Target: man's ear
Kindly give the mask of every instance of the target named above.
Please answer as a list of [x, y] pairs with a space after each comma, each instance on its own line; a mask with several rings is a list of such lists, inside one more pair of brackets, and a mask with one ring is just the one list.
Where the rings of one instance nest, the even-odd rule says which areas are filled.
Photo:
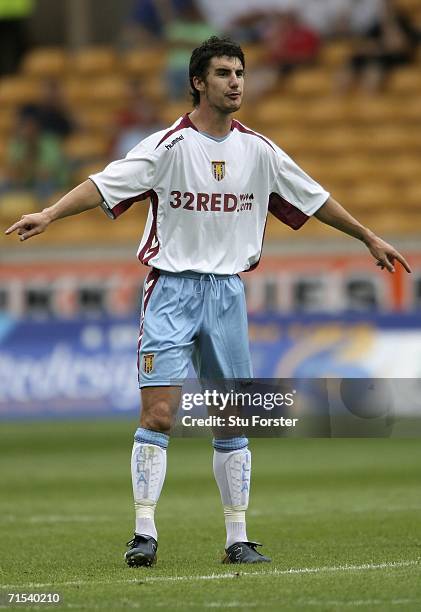
[[205, 89], [205, 83], [203, 80], [196, 76], [194, 76], [193, 79], [193, 84], [196, 90], [200, 91], [198, 92], [203, 92]]

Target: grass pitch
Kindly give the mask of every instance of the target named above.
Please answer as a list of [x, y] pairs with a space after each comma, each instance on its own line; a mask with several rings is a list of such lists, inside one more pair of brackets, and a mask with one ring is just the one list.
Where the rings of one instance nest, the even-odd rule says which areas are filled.
[[[360, 611], [421, 610], [421, 444], [418, 439], [309, 440], [252, 440], [253, 456], [252, 493], [248, 519], [248, 536], [265, 543], [264, 551], [274, 559], [272, 564], [249, 566], [221, 566], [224, 541], [224, 526], [218, 491], [213, 479], [211, 464], [212, 453], [208, 440], [174, 439], [170, 442], [167, 478], [156, 515], [160, 536], [157, 565], [153, 568], [128, 569], [123, 562], [126, 541], [132, 537], [133, 521], [129, 458], [135, 424], [123, 420], [111, 422], [0, 423], [0, 608], [9, 609], [6, 593], [61, 593], [58, 609], [105, 610], [195, 610], [218, 609], [240, 610], [331, 611], [356, 609]], [[21, 609], [49, 609], [52, 604], [18, 605]]]

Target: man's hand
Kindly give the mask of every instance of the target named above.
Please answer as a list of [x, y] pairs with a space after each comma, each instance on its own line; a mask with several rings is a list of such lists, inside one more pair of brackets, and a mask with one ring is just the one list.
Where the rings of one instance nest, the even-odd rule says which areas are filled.
[[22, 216], [20, 220], [15, 223], [4, 232], [8, 235], [16, 231], [22, 241], [44, 232], [50, 223], [51, 219], [47, 211], [42, 211], [42, 212], [25, 215]]
[[7, 229], [5, 233], [8, 235], [16, 231], [20, 237], [21, 242], [45, 231], [51, 222], [68, 216], [75, 215], [94, 208], [100, 205], [102, 201], [102, 197], [99, 193], [94, 183], [88, 179], [63, 196], [60, 200], [53, 205], [39, 213], [35, 213], [22, 216], [21, 220], [17, 222]]
[[377, 260], [377, 264], [382, 269], [386, 268], [391, 273], [395, 273], [395, 268], [394, 264], [395, 260], [399, 261], [405, 270], [409, 273], [411, 273], [411, 269], [405, 258], [392, 246], [374, 234], [364, 241], [372, 256]]
[[383, 269], [385, 268], [391, 273], [395, 272], [394, 262], [397, 260], [409, 274], [411, 271], [410, 266], [403, 256], [392, 246], [377, 236], [371, 231], [359, 222], [335, 200], [330, 196], [323, 206], [321, 206], [314, 216], [322, 222], [364, 242], [372, 255], [377, 261], [377, 265]]

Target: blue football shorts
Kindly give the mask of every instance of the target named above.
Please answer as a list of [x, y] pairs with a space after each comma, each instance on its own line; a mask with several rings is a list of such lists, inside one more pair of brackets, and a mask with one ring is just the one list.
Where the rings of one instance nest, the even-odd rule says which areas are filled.
[[243, 282], [238, 275], [216, 275], [191, 272], [173, 273], [152, 269], [144, 283], [138, 347], [138, 371], [139, 387], [154, 386], [182, 385], [187, 376], [191, 360], [199, 380], [240, 379], [249, 379], [253, 376], [249, 348], [247, 314]]

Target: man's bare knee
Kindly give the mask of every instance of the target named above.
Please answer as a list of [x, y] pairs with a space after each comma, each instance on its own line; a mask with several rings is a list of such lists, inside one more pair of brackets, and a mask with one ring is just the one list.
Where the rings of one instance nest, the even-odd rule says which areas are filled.
[[150, 387], [142, 389], [142, 409], [140, 421], [140, 426], [146, 429], [168, 434], [170, 431], [179, 405], [181, 394], [180, 388], [176, 387]]
[[148, 406], [143, 407], [140, 421], [141, 427], [155, 431], [168, 434], [172, 426], [172, 422], [173, 420], [171, 407], [169, 403], [163, 400], [159, 400]]

